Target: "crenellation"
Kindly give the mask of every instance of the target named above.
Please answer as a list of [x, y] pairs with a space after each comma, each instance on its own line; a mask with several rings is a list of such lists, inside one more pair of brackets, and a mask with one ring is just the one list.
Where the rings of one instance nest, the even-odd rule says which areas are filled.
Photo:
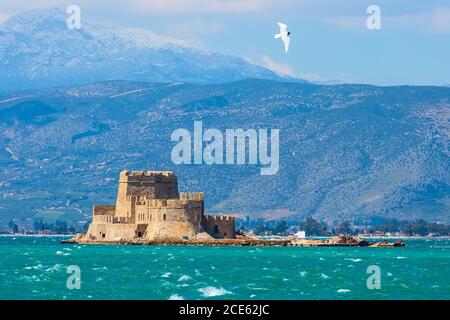
[[204, 199], [204, 193], [202, 192], [181, 192], [180, 195], [180, 199], [183, 200], [192, 200], [203, 201]]

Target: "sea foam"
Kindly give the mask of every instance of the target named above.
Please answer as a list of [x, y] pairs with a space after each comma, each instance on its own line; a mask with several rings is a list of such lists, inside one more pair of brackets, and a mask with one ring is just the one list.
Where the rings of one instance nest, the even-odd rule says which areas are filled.
[[351, 291], [348, 289], [340, 289], [336, 291], [339, 293], [347, 293]]
[[177, 280], [180, 281], [186, 281], [191, 279], [191, 277], [187, 275], [183, 275]]
[[233, 293], [229, 291], [224, 289], [225, 288], [218, 288], [210, 286], [207, 287], [198, 289], [198, 291], [200, 291], [203, 297], [211, 297], [222, 296], [227, 294], [231, 294]]

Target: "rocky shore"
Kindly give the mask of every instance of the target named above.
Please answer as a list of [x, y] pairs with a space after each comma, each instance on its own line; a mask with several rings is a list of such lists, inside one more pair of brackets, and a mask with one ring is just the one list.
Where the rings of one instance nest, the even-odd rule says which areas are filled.
[[120, 240], [116, 241], [89, 241], [81, 236], [78, 236], [74, 238], [62, 240], [61, 243], [94, 244], [134, 245], [147, 245], [170, 246], [292, 246], [311, 247], [330, 246], [357, 247], [404, 247], [405, 245], [404, 241], [399, 240], [392, 242], [385, 241], [375, 242], [370, 242], [357, 237], [343, 236], [336, 236], [329, 239], [320, 240], [312, 239], [301, 239], [290, 237], [284, 239], [268, 240], [253, 238], [221, 239], [195, 240], [164, 240], [160, 241], [156, 240], [135, 239], [127, 241]]

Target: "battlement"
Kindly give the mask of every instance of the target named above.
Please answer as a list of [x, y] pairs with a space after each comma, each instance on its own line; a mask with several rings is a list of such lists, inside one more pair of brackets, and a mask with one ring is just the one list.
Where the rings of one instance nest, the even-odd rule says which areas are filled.
[[209, 215], [205, 215], [204, 217], [204, 221], [207, 222], [219, 222], [226, 221], [233, 222], [235, 221], [235, 217], [231, 216], [223, 215], [213, 215], [215, 216]]
[[202, 192], [183, 192], [179, 193], [180, 200], [191, 200], [200, 201], [204, 201], [204, 193]]
[[139, 178], [152, 177], [176, 177], [175, 173], [174, 173], [170, 171], [147, 171], [141, 170], [129, 171], [125, 170], [120, 173], [120, 178], [131, 177]]
[[130, 195], [145, 196], [148, 198], [159, 199], [179, 199], [177, 178], [174, 173], [167, 171], [122, 171], [120, 174], [118, 195], [118, 199], [126, 200], [125, 197]]

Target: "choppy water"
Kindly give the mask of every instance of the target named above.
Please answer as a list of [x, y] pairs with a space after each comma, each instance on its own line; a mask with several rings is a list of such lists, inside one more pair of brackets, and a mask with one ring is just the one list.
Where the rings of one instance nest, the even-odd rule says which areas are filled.
[[[176, 247], [142, 246], [70, 245], [59, 244], [60, 237], [0, 237], [0, 299], [207, 299], [391, 299], [450, 299], [450, 239], [421, 239], [407, 240], [407, 248], [310, 248], [288, 247]], [[367, 268], [372, 265], [380, 266], [381, 273], [381, 289], [367, 289]], [[71, 265], [79, 266], [81, 271], [81, 289], [68, 289], [66, 284], [68, 276], [67, 267]]]

